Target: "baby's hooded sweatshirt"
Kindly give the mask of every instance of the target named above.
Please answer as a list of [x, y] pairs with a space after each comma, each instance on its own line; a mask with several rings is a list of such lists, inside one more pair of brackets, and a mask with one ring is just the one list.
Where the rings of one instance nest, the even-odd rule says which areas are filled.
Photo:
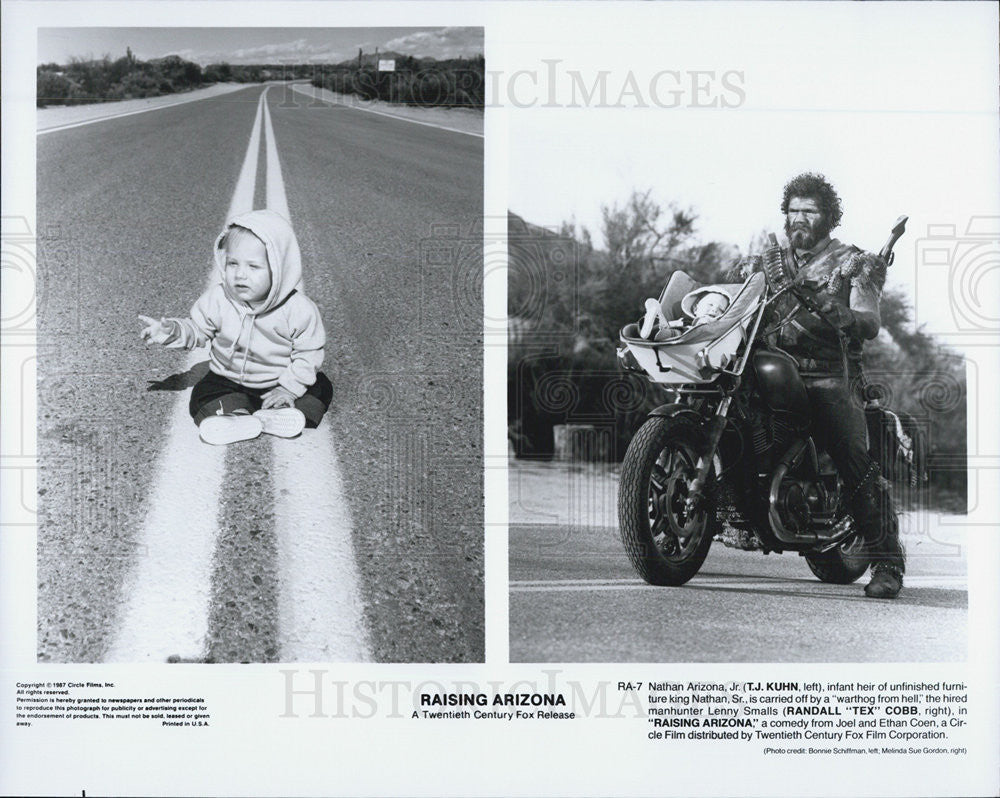
[[[291, 225], [279, 214], [270, 210], [256, 210], [232, 218], [216, 241], [214, 252], [218, 281], [201, 296], [191, 309], [190, 318], [172, 319], [173, 333], [166, 343], [168, 347], [190, 349], [211, 341], [210, 370], [239, 384], [258, 389], [268, 389], [280, 385], [299, 398], [313, 384], [324, 357], [325, 331], [318, 308], [302, 291], [301, 254]], [[271, 287], [265, 299], [252, 305], [243, 301], [229, 291], [224, 276], [226, 253], [223, 243], [226, 234], [233, 225], [249, 229], [265, 244], [271, 275]]]

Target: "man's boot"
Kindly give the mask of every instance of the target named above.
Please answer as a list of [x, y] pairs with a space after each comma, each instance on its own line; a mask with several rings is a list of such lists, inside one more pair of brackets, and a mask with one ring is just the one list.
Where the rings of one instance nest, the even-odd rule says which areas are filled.
[[872, 577], [864, 592], [868, 597], [889, 599], [896, 598], [902, 587], [905, 567], [904, 554], [899, 538], [898, 518], [892, 505], [891, 500], [876, 471], [870, 468], [868, 477], [855, 492], [851, 502], [852, 515], [866, 542], [867, 549], [871, 553]]
[[872, 565], [872, 577], [865, 589], [866, 597], [891, 599], [896, 598], [902, 587], [903, 576], [900, 570], [891, 565], [882, 562]]

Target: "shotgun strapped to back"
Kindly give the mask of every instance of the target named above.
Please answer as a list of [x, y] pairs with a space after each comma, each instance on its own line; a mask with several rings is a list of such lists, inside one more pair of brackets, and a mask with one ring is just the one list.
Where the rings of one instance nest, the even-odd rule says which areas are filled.
[[905, 215], [899, 216], [891, 230], [890, 235], [885, 244], [880, 251], [879, 255], [885, 263], [887, 267], [892, 265], [895, 256], [893, 252], [893, 248], [895, 244], [905, 231], [905, 226], [909, 217]]
[[[862, 392], [866, 394], [865, 414], [869, 433], [871, 455], [880, 463], [883, 478], [917, 489], [929, 480], [926, 466], [928, 449], [926, 434], [912, 415], [902, 412], [896, 412], [881, 406], [878, 397], [867, 396], [869, 387], [865, 382], [862, 371]], [[896, 221], [885, 244], [878, 254], [887, 267], [891, 266], [895, 257], [893, 247], [904, 232], [908, 217], [902, 214]]]

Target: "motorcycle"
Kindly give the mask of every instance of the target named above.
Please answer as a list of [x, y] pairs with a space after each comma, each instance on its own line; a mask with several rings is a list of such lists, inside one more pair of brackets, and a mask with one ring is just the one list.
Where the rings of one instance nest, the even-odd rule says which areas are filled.
[[[862, 538], [848, 512], [844, 485], [831, 458], [810, 435], [810, 412], [806, 389], [794, 358], [765, 342], [762, 327], [769, 308], [789, 292], [817, 313], [821, 312], [787, 274], [774, 236], [764, 257], [764, 272], [753, 273], [743, 282], [719, 286], [733, 299], [720, 318], [695, 325], [667, 340], [645, 339], [635, 323], [620, 330], [619, 363], [624, 370], [634, 372], [669, 391], [671, 400], [653, 410], [630, 442], [621, 469], [618, 503], [620, 534], [632, 566], [647, 583], [662, 586], [681, 586], [698, 573], [721, 526], [720, 509], [730, 507], [729, 526], [753, 534], [764, 553], [798, 552], [816, 577], [827, 583], [850, 584], [864, 574], [870, 564]], [[700, 285], [682, 271], [674, 271], [659, 299], [666, 321], [680, 318], [680, 299]], [[892, 237], [882, 253], [891, 262]], [[903, 229], [897, 221], [896, 239]]]

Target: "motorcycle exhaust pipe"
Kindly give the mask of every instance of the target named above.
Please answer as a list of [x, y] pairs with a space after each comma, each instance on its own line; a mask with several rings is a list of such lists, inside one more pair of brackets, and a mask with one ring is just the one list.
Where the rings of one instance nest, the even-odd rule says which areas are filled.
[[819, 536], [813, 532], [796, 532], [788, 529], [783, 522], [779, 508], [781, 485], [788, 471], [798, 466], [806, 454], [810, 454], [814, 472], [817, 468], [817, 460], [814, 446], [811, 439], [798, 438], [789, 448], [779, 462], [771, 481], [769, 493], [769, 522], [773, 533], [782, 542], [795, 544], [820, 542]]
[[827, 551], [839, 545], [855, 531], [846, 517], [832, 527], [827, 534], [812, 531], [798, 532], [788, 529], [783, 522], [781, 514], [781, 485], [788, 473], [800, 465], [804, 457], [808, 457], [810, 466], [814, 475], [819, 472], [818, 457], [812, 438], [799, 438], [789, 448], [779, 462], [771, 481], [769, 492], [769, 508], [768, 513], [771, 530], [780, 541], [791, 544], [818, 544], [823, 547], [820, 551]]

